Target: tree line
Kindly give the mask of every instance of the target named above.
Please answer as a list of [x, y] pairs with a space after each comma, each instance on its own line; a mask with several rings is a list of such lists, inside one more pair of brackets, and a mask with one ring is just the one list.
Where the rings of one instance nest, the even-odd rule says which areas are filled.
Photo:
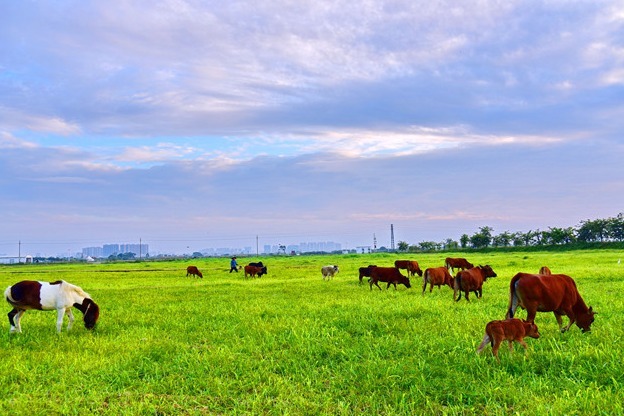
[[512, 232], [506, 231], [499, 234], [494, 234], [494, 228], [487, 226], [480, 227], [473, 235], [463, 234], [458, 241], [449, 238], [442, 242], [424, 241], [412, 246], [404, 241], [399, 241], [397, 246], [399, 251], [408, 251], [412, 252], [463, 249], [479, 249], [491, 247], [528, 247], [551, 246], [562, 246], [574, 244], [616, 242], [624, 242], [624, 213], [621, 213], [612, 218], [581, 221], [578, 226], [564, 228], [550, 227], [546, 230], [535, 229], [524, 232]]

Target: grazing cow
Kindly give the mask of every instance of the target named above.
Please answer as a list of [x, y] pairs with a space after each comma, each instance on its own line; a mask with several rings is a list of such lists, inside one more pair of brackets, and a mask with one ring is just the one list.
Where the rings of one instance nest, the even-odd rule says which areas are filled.
[[414, 274], [419, 274], [417, 275], [422, 276], [422, 270], [421, 270], [417, 261], [407, 260], [397, 260], [394, 262], [395, 268], [399, 269], [403, 269], [407, 270], [408, 276], [414, 276]]
[[436, 268], [427, 268], [424, 273], [423, 278], [423, 290], [422, 292], [424, 295], [426, 287], [429, 282], [430, 286], [430, 294], [432, 291], [435, 284], [440, 290], [441, 285], [447, 285], [453, 290], [453, 278], [452, 276], [446, 267], [438, 267]]
[[375, 265], [370, 265], [366, 267], [360, 267], [359, 270], [359, 284], [362, 284], [362, 281], [363, 277], [369, 277], [369, 281], [370, 280], [371, 274], [371, 268], [376, 267], [378, 267]]
[[551, 275], [552, 273], [548, 266], [542, 266], [539, 271], [539, 274], [542, 275]]
[[187, 268], [187, 272], [186, 276], [198, 276], [203, 279], [203, 275], [196, 266], [188, 266]]
[[461, 292], [464, 292], [466, 300], [469, 301], [469, 293], [470, 291], [474, 292], [478, 299], [482, 297], [482, 285], [488, 278], [497, 276], [496, 274], [488, 264], [484, 266], [480, 266], [458, 272], [454, 280], [454, 298], [458, 291], [459, 295], [455, 301], [459, 301], [461, 298]]
[[397, 283], [405, 285], [409, 289], [411, 286], [409, 278], [405, 276], [400, 273], [399, 269], [392, 267], [370, 267], [371, 274], [371, 278], [369, 281], [371, 291], [373, 284], [377, 286], [381, 291], [381, 288], [378, 283], [379, 281], [383, 282], [387, 282], [387, 290], [392, 283], [397, 290]]
[[[523, 273], [517, 273], [510, 282], [510, 297], [507, 318], [513, 318], [518, 306], [527, 310], [527, 321], [534, 322], [536, 312], [553, 312], [557, 320], [560, 329], [562, 333], [568, 330], [574, 322], [583, 332], [590, 331], [590, 327], [594, 320], [595, 313], [591, 307], [588, 308], [578, 291], [576, 284], [572, 278], [564, 274], [546, 275], [538, 275]], [[563, 314], [569, 318], [569, 324], [563, 328], [562, 319]]]
[[527, 345], [523, 338], [527, 336], [538, 339], [540, 335], [537, 327], [533, 322], [529, 322], [518, 319], [508, 319], [504, 320], [497, 320], [489, 322], [486, 326], [484, 337], [476, 352], [480, 354], [489, 342], [491, 346], [493, 354], [499, 363], [498, 350], [503, 340], [508, 340], [509, 350], [513, 351], [513, 341], [520, 343], [524, 348], [526, 353]]
[[446, 258], [445, 261], [445, 267], [450, 270], [454, 273], [454, 269], [459, 269], [464, 270], [473, 268], [474, 266], [473, 264], [469, 262], [464, 258]]
[[6, 300], [13, 308], [8, 314], [10, 325], [10, 333], [21, 332], [21, 319], [26, 310], [57, 310], [57, 332], [61, 333], [64, 316], [66, 313], [69, 319], [67, 330], [70, 330], [74, 321], [74, 317], [71, 308], [75, 307], [83, 313], [84, 326], [88, 329], [93, 329], [99, 317], [99, 306], [92, 300], [90, 295], [77, 286], [64, 281], [46, 282], [25, 280], [17, 283], [7, 288], [4, 293]]
[[339, 272], [339, 269], [337, 265], [329, 265], [327, 266], [323, 266], [321, 270], [323, 278], [324, 281], [326, 279], [329, 280], [335, 276], [335, 274]]
[[249, 276], [253, 278], [257, 277], [261, 277], [263, 274], [267, 274], [267, 267], [265, 266], [259, 267], [261, 266], [255, 266], [247, 265], [245, 266], [244, 267], [244, 277], [246, 278]]

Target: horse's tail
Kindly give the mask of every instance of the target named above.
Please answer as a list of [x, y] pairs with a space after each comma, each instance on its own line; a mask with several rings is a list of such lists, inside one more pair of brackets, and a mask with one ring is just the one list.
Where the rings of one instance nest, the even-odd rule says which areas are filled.
[[5, 291], [4, 294], [6, 301], [12, 305], [16, 304], [17, 302], [12, 296], [11, 292], [12, 286], [8, 286]]
[[510, 282], [509, 301], [508, 308], [506, 316], [506, 319], [510, 319], [514, 317], [515, 312], [519, 303], [519, 299], [516, 290], [517, 281], [518, 282], [522, 276], [519, 273], [514, 276]]

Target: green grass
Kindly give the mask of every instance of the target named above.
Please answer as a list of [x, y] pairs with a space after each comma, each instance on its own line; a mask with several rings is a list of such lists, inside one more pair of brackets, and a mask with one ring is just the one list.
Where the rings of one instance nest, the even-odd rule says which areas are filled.
[[[22, 321], [23, 334], [8, 334], [8, 320], [4, 317], [0, 337], [0, 414], [24, 415], [57, 414], [290, 414], [294, 415], [411, 414], [624, 414], [623, 312], [624, 266], [616, 263], [623, 253], [615, 250], [581, 250], [564, 252], [542, 252], [393, 255], [388, 254], [311, 257], [262, 258], [270, 273], [260, 279], [244, 280], [242, 274], [229, 274], [228, 259], [202, 259], [197, 261], [86, 265], [25, 265], [0, 267], [0, 282], [3, 288], [22, 279], [54, 280], [63, 279], [82, 286], [101, 307], [101, 319], [95, 332], [86, 331], [78, 319], [72, 331], [55, 334], [55, 312], [27, 312]], [[536, 272], [542, 264], [574, 278], [585, 301], [599, 311], [591, 333], [584, 334], [575, 326], [566, 334], [560, 334], [553, 314], [540, 313], [536, 318], [542, 337], [528, 340], [528, 354], [517, 344], [512, 353], [502, 346], [499, 365], [488, 347], [481, 356], [474, 354], [488, 321], [505, 317], [509, 279], [519, 271]], [[369, 290], [368, 284], [358, 285], [357, 268], [368, 264], [391, 265], [398, 257], [417, 259], [423, 268], [442, 265], [445, 256], [465, 256], [476, 264], [490, 264], [500, 277], [485, 282], [483, 298], [454, 302], [449, 287], [422, 295], [421, 278], [412, 279], [412, 289]], [[330, 282], [321, 280], [320, 267], [326, 264], [338, 264], [341, 272]], [[185, 267], [192, 262], [202, 270], [205, 279], [185, 278]]]

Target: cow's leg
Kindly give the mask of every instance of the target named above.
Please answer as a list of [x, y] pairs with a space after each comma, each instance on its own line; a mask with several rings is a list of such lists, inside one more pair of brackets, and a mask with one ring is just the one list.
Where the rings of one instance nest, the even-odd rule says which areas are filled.
[[73, 324], [74, 320], [74, 316], [72, 312], [71, 307], [67, 307], [69, 308], [66, 308], [66, 312], [65, 312], [68, 317], [68, 321], [67, 328], [68, 332], [70, 330]]
[[[562, 334], [563, 333], [567, 331], [575, 321], [575, 315], [572, 310], [566, 310], [565, 313], [568, 317], [569, 318], [569, 322], [567, 326], [561, 329]], [[561, 317], [558, 318], [561, 319]]]
[[492, 348], [492, 352], [498, 362], [500, 363], [500, 360], [498, 355], [498, 351], [500, 347], [500, 345], [502, 341], [497, 339], [497, 341], [496, 339]]
[[[462, 296], [462, 294], [461, 290], [458, 290], [454, 289], [454, 293], [453, 296], [455, 300], [455, 301], [460, 301]], [[458, 297], [455, 299], [455, 296], [459, 293]]]
[[478, 291], [478, 293], [477, 297], [480, 299], [482, 296], [482, 289], [481, 287]]
[[528, 350], [528, 345], [526, 343], [523, 339], [519, 339], [518, 341], [517, 339], [518, 343], [520, 343], [524, 348], [526, 354], [527, 348]]
[[513, 340], [508, 340], [508, 347], [510, 351], [513, 351]]
[[469, 297], [469, 292], [467, 289], [465, 292], [465, 299], [469, 302], [470, 302]]
[[57, 329], [57, 333], [61, 333], [63, 320], [64, 318], [65, 312], [65, 308], [59, 308], [61, 309], [57, 309], [57, 323], [56, 327]]

